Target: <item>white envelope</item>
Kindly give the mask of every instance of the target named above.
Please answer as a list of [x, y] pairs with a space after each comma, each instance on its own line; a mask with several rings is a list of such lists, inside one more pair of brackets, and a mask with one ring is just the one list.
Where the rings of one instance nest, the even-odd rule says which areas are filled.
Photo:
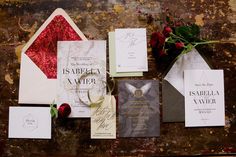
[[49, 104], [53, 102], [53, 101], [56, 97], [56, 91], [57, 79], [48, 79], [47, 77], [41, 70], [25, 53], [29, 47], [33, 44], [36, 39], [40, 34], [56, 16], [60, 15], [61, 16], [65, 19], [82, 40], [87, 40], [83, 33], [82, 33], [76, 25], [63, 9], [59, 8], [54, 11], [33, 36], [27, 43], [22, 50], [21, 60], [20, 75], [19, 96], [19, 103], [34, 104]]

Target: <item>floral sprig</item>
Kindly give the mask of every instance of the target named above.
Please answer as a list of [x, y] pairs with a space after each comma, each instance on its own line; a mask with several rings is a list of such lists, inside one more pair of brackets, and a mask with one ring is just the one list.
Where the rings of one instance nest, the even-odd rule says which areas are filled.
[[154, 32], [152, 33], [151, 37], [150, 42], [149, 42], [152, 49], [153, 56], [157, 59], [164, 57], [176, 58], [177, 57], [181, 55], [189, 52], [194, 48], [199, 45], [207, 44], [220, 43], [224, 43], [235, 42], [235, 40], [229, 40], [225, 41], [219, 40], [215, 40], [211, 41], [203, 40], [199, 38], [200, 30], [199, 26], [195, 24], [185, 23], [184, 23], [182, 19], [178, 19], [178, 21], [174, 21], [174, 18], [170, 16], [166, 16], [166, 18], [164, 22], [163, 23], [164, 27], [162, 31]]
[[52, 104], [50, 104], [50, 106], [51, 110], [50, 108], [51, 117], [54, 118], [54, 117], [56, 118], [60, 117], [58, 118], [66, 118], [70, 115], [71, 111], [71, 108], [69, 104], [65, 103], [61, 104], [58, 109], [55, 107], [56, 105], [54, 102], [54, 100]]

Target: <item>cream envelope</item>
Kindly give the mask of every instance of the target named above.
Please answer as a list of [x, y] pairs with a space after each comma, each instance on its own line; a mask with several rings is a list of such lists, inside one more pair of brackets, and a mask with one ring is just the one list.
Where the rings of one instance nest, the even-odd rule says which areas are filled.
[[20, 73], [19, 98], [19, 103], [34, 104], [47, 104], [52, 103], [56, 96], [57, 83], [56, 74], [57, 62], [56, 58], [57, 48], [57, 41], [62, 40], [87, 40], [83, 33], [79, 29], [76, 25], [63, 9], [59, 8], [54, 11], [33, 36], [28, 42], [22, 50], [21, 62]]

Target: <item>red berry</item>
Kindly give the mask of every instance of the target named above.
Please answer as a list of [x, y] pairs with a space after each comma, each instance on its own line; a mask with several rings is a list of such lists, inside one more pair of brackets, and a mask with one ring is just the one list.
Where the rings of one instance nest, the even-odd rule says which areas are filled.
[[175, 45], [177, 49], [180, 49], [184, 47], [184, 43], [180, 42], [176, 42]]
[[169, 26], [165, 26], [163, 32], [163, 33], [167, 38], [169, 36], [172, 31], [172, 30]]
[[59, 117], [64, 118], [68, 117], [69, 116], [71, 112], [71, 108], [69, 104], [65, 103], [63, 103], [63, 105], [62, 103], [58, 109], [58, 113]]

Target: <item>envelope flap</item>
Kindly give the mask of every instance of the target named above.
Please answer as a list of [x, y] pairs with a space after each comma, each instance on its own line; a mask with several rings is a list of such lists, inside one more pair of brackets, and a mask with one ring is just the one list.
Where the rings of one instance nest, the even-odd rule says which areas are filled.
[[180, 58], [176, 61], [167, 74], [164, 78], [166, 80], [173, 86], [184, 96], [184, 70], [189, 70], [193, 69], [206, 70], [211, 68], [209, 66], [196, 49], [192, 49], [192, 51], [179, 57]]
[[85, 36], [83, 34], [71, 19], [66, 13], [64, 10], [60, 8], [55, 10], [39, 29], [29, 41], [23, 49], [22, 52], [26, 54], [39, 68], [47, 77], [49, 79], [55, 79], [57, 75], [57, 41], [74, 40], [87, 40]]

